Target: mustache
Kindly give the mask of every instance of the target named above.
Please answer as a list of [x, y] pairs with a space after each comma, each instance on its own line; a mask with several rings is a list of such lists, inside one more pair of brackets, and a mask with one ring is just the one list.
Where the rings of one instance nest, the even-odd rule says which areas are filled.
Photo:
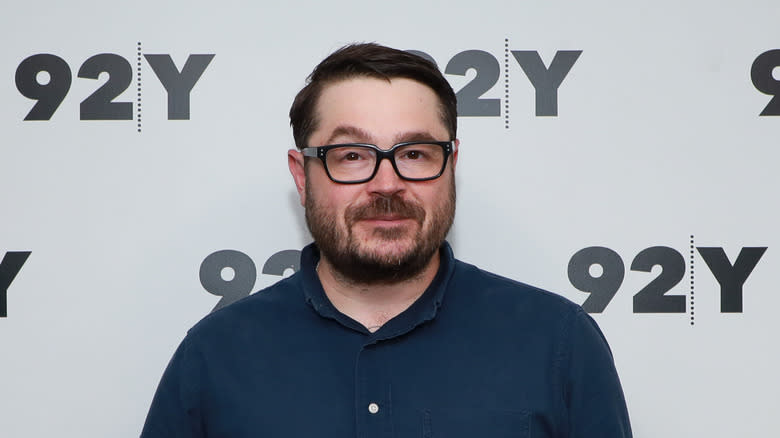
[[406, 201], [398, 194], [385, 197], [376, 197], [364, 204], [351, 207], [345, 211], [345, 217], [346, 221], [349, 226], [360, 220], [382, 216], [396, 216], [404, 218], [413, 219], [421, 225], [426, 215], [424, 208], [414, 203]]

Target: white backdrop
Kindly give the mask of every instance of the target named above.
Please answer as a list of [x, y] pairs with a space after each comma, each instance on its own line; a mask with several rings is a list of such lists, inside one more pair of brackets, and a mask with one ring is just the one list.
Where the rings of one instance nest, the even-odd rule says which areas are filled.
[[[473, 63], [466, 75], [446, 74], [457, 92], [467, 86], [486, 85], [475, 97], [497, 100], [498, 115], [459, 118], [458, 210], [451, 238], [457, 257], [491, 271], [551, 290], [583, 304], [592, 295], [607, 305], [595, 316], [612, 345], [637, 437], [746, 437], [772, 434], [780, 392], [776, 279], [777, 272], [780, 111], [760, 116], [780, 87], [780, 28], [780, 4], [773, 0], [731, 1], [580, 2], [418, 1], [261, 4], [249, 2], [44, 2], [5, 4], [0, 21], [0, 248], [0, 310], [0, 437], [137, 437], [160, 375], [186, 330], [215, 307], [221, 298], [206, 291], [204, 283], [224, 294], [239, 293], [242, 286], [224, 281], [256, 272], [245, 286], [258, 291], [280, 277], [261, 273], [267, 260], [280, 251], [299, 249], [309, 240], [286, 163], [286, 151], [293, 145], [286, 112], [314, 64], [336, 48], [353, 41], [372, 41], [427, 53], [441, 66]], [[168, 93], [147, 55], [169, 55], [179, 72], [190, 55], [214, 55], [189, 93], [177, 91], [178, 112], [189, 94], [189, 119], [169, 120]], [[536, 51], [551, 75], [561, 66], [549, 67], [558, 51], [582, 51], [558, 86], [537, 91], [516, 57], [531, 65]], [[120, 120], [81, 120], [108, 110], [81, 104], [107, 81], [117, 85]], [[200, 272], [210, 254], [231, 249], [235, 270]], [[38, 100], [57, 102], [61, 91], [68, 91], [48, 120], [24, 120]], [[658, 276], [650, 291], [666, 293], [634, 308], [634, 296]], [[726, 254], [729, 263], [711, 270], [703, 253]], [[581, 248], [602, 247], [595, 258], [571, 259]], [[78, 76], [84, 66], [110, 71], [94, 79]], [[591, 295], [574, 286], [590, 281]], [[537, 116], [536, 93], [546, 97]], [[718, 278], [725, 282], [726, 313]], [[750, 78], [757, 62], [757, 84]], [[623, 266], [625, 278], [613, 277]]]

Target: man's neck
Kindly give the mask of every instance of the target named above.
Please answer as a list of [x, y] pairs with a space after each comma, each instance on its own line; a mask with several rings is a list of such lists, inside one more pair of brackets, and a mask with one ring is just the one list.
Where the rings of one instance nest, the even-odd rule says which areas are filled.
[[320, 281], [327, 296], [336, 309], [360, 323], [373, 333], [388, 321], [401, 313], [413, 304], [424, 292], [431, 283], [437, 272], [440, 264], [440, 256], [438, 250], [420, 274], [410, 279], [391, 284], [385, 283], [376, 285], [372, 284], [362, 284], [349, 281], [338, 274], [324, 256], [320, 259], [317, 270]]

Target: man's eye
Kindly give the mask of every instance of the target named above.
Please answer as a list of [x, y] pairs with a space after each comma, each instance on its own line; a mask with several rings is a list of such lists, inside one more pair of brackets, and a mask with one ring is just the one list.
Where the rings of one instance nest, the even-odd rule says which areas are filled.
[[416, 150], [409, 150], [411, 151], [407, 151], [404, 155], [404, 158], [414, 160], [421, 158], [422, 158], [422, 154], [420, 151]]
[[351, 149], [342, 150], [334, 151], [334, 158], [336, 158], [341, 162], [352, 162], [365, 160], [368, 158], [366, 152], [362, 150]]

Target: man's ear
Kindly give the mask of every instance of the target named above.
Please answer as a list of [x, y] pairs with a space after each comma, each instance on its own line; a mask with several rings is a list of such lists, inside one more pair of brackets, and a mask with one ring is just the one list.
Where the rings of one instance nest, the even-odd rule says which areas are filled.
[[452, 154], [451, 161], [451, 165], [454, 172], [457, 161], [457, 160], [460, 147], [460, 143], [459, 139], [455, 139], [455, 148]]
[[295, 183], [299, 196], [301, 205], [305, 207], [306, 197], [306, 189], [305, 191], [306, 178], [304, 160], [302, 153], [299, 150], [293, 149], [288, 150], [288, 166]]

